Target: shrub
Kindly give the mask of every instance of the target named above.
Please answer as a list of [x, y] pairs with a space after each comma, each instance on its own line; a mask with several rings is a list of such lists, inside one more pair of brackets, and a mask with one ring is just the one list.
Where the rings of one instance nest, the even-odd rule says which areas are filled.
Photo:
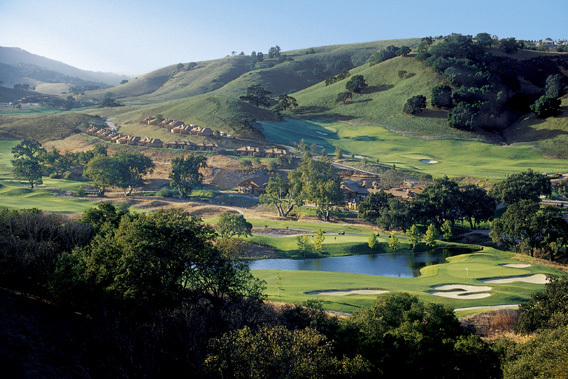
[[176, 193], [177, 192], [168, 187], [165, 187], [156, 192], [156, 195], [162, 197], [174, 197]]
[[422, 112], [426, 107], [426, 97], [422, 95], [418, 95], [412, 97], [408, 99], [403, 108], [403, 111], [408, 114], [412, 114], [413, 115]]
[[544, 118], [556, 115], [560, 110], [561, 100], [551, 96], [542, 95], [533, 105], [530, 106], [531, 111], [539, 118]]
[[452, 88], [446, 85], [438, 85], [432, 89], [432, 93], [431, 102], [432, 106], [437, 107], [451, 107], [453, 103], [452, 98]]

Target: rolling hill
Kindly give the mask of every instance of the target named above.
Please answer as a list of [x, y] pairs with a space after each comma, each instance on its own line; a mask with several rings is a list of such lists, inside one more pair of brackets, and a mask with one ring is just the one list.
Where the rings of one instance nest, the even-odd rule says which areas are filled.
[[[0, 47], [0, 81], [2, 81], [4, 86], [11, 87], [15, 84], [22, 84], [27, 83], [37, 88], [44, 84], [62, 84], [79, 86], [92, 85], [107, 88], [111, 86], [115, 86], [123, 80], [128, 79], [126, 76], [109, 73], [94, 72], [79, 69], [58, 61], [39, 56], [18, 48]], [[50, 93], [46, 91], [42, 93]]]
[[[252, 84], [259, 84], [275, 97], [282, 94], [290, 94], [297, 99], [299, 106], [295, 109], [282, 112], [284, 117], [293, 119], [341, 121], [356, 125], [379, 125], [402, 135], [427, 139], [449, 139], [479, 141], [505, 145], [512, 144], [530, 144], [551, 157], [564, 157], [568, 133], [566, 118], [566, 105], [568, 100], [564, 98], [560, 114], [546, 119], [537, 119], [528, 115], [528, 104], [543, 92], [546, 77], [553, 73], [568, 71], [568, 54], [521, 50], [514, 54], [504, 54], [497, 48], [486, 49], [487, 55], [509, 67], [498, 74], [519, 84], [513, 90], [503, 87], [510, 99], [517, 92], [525, 103], [507, 114], [507, 124], [501, 130], [463, 130], [448, 127], [449, 109], [433, 107], [430, 103], [432, 88], [441, 84], [449, 84], [455, 93], [461, 88], [442, 74], [415, 58], [416, 49], [407, 56], [396, 57], [371, 66], [368, 62], [373, 54], [391, 45], [417, 47], [421, 39], [404, 39], [318, 47], [283, 52], [281, 56], [253, 62], [250, 56], [240, 55], [202, 62], [192, 62], [168, 66], [107, 90], [90, 91], [84, 96], [98, 101], [109, 91], [126, 107], [85, 110], [88, 114], [115, 118], [117, 123], [128, 126], [130, 132], [159, 137], [161, 133], [139, 124], [140, 120], [150, 115], [158, 115], [234, 134], [259, 135], [254, 129], [245, 130], [234, 119], [245, 117], [250, 120], [273, 121], [275, 116], [271, 109], [254, 106], [239, 99]], [[336, 101], [338, 94], [346, 91], [345, 84], [349, 79], [345, 79], [330, 85], [325, 85], [325, 79], [349, 69], [351, 76], [362, 75], [368, 84], [366, 89], [345, 103]], [[427, 106], [423, 113], [409, 115], [402, 112], [403, 106], [410, 96], [422, 95], [427, 98]]]

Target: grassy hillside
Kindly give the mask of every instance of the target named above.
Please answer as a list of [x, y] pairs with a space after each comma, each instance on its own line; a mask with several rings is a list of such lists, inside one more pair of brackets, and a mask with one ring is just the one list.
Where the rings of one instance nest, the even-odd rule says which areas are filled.
[[[210, 61], [200, 62], [192, 69], [188, 69], [188, 63], [183, 63], [183, 68], [178, 69], [176, 64], [147, 74], [126, 84], [108, 90], [126, 102], [153, 102], [184, 98], [219, 90], [219, 95], [229, 97], [243, 95], [250, 84], [259, 83], [276, 95], [297, 91], [319, 82], [346, 69], [361, 65], [375, 52], [389, 45], [406, 45], [412, 47], [418, 45], [419, 39], [402, 39], [319, 47], [313, 49], [313, 53], [305, 54], [309, 48], [281, 53], [287, 59], [281, 63], [278, 58], [268, 59], [268, 54], [265, 54], [265, 60], [252, 66], [250, 56], [232, 56]], [[102, 91], [92, 93], [92, 95], [101, 97]]]
[[[329, 154], [333, 154], [336, 146], [341, 148], [345, 156], [352, 154], [365, 156], [372, 164], [378, 159], [381, 164], [438, 176], [446, 175], [456, 177], [468, 176], [493, 180], [502, 178], [508, 174], [525, 170], [529, 168], [539, 172], [568, 172], [568, 159], [549, 159], [529, 145], [523, 144], [516, 146], [502, 146], [479, 141], [471, 141], [460, 139], [426, 139], [394, 133], [381, 126], [364, 124], [358, 125], [342, 122], [303, 120], [289, 120], [285, 122], [262, 122], [263, 131], [268, 141], [286, 145], [291, 145], [303, 137], [308, 145], [313, 143], [326, 149]], [[431, 163], [423, 162], [422, 160], [437, 162]]]
[[235, 56], [216, 60], [200, 62], [189, 71], [187, 62], [182, 69], [177, 69], [177, 64], [154, 71], [120, 86], [108, 90], [123, 101], [128, 102], [153, 102], [184, 98], [210, 92], [217, 89], [248, 71], [249, 67], [249, 57]]
[[[163, 138], [165, 133], [162, 128], [146, 126], [139, 123], [143, 119], [149, 115], [153, 116], [161, 114], [165, 117], [185, 122], [187, 124], [192, 124], [209, 127], [214, 130], [224, 131], [233, 135], [244, 133], [239, 128], [235, 128], [232, 120], [236, 115], [245, 114], [258, 119], [274, 119], [272, 112], [263, 108], [259, 108], [234, 98], [205, 94], [184, 99], [160, 103], [126, 107], [95, 109], [86, 112], [90, 114], [104, 116], [113, 119], [115, 123], [129, 126], [129, 133], [152, 137]], [[244, 132], [245, 136], [253, 134], [255, 138], [264, 138], [259, 134], [250, 130]], [[165, 140], [180, 138], [167, 133], [171, 138]]]
[[[410, 57], [398, 57], [373, 66], [365, 65], [351, 70], [352, 75], [363, 75], [369, 87], [360, 94], [354, 94], [352, 99], [345, 104], [336, 101], [337, 95], [346, 91], [345, 86], [349, 78], [328, 86], [321, 83], [294, 94], [300, 106], [291, 112], [293, 116], [306, 119], [321, 118], [340, 120], [379, 125], [405, 134], [417, 136], [427, 136], [433, 138], [451, 138], [484, 139], [478, 135], [447, 128], [447, 110], [432, 109], [430, 105], [425, 112], [417, 116], [411, 116], [402, 112], [402, 108], [409, 97], [417, 95], [423, 95], [429, 98], [433, 87], [441, 83], [441, 78], [421, 63]], [[399, 78], [399, 71], [407, 71], [407, 78]]]
[[72, 134], [80, 132], [88, 122], [92, 120], [92, 116], [76, 113], [63, 113], [65, 114], [34, 116], [18, 117], [8, 117], [0, 116], [0, 138], [9, 139], [33, 139], [42, 142], [50, 140], [61, 139], [68, 137]]
[[504, 135], [507, 141], [512, 144], [524, 145], [529, 144], [534, 145], [545, 154], [551, 157], [568, 159], [568, 96], [564, 96], [562, 103], [561, 113], [555, 116], [544, 119], [539, 119], [533, 114], [527, 115], [511, 127], [505, 131]]

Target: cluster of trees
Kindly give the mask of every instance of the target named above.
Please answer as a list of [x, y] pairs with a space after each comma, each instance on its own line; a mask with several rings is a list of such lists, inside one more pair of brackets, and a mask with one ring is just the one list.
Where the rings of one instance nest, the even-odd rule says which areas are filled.
[[307, 255], [317, 253], [322, 253], [323, 249], [323, 243], [325, 240], [324, 231], [319, 228], [315, 235], [311, 239], [309, 235], [303, 234], [297, 237], [297, 249], [305, 259]]
[[14, 157], [12, 161], [13, 173], [16, 178], [25, 180], [32, 186], [43, 183], [42, 177], [46, 174], [53, 178], [59, 178], [73, 166], [83, 165], [83, 175], [93, 180], [94, 185], [98, 187], [98, 195], [103, 197], [106, 187], [113, 186], [125, 189], [125, 195], [130, 195], [133, 189], [143, 184], [142, 176], [152, 172], [154, 165], [150, 158], [141, 153], [135, 152], [118, 151], [114, 156], [108, 156], [106, 147], [101, 144], [96, 145], [94, 149], [79, 154], [67, 152], [61, 154], [55, 147], [48, 153], [37, 141], [23, 140], [12, 149]]
[[[499, 58], [487, 52], [487, 48], [496, 44], [507, 54], [513, 53], [524, 46], [513, 38], [497, 40], [486, 33], [480, 33], [474, 38], [470, 36], [454, 35], [435, 45], [430, 41], [423, 41], [416, 58], [423, 61], [435, 71], [439, 73], [458, 90], [453, 93], [449, 86], [438, 86], [433, 89], [431, 102], [433, 106], [451, 108], [448, 118], [448, 125], [453, 128], [465, 130], [481, 129], [486, 130], [499, 130], [508, 125], [510, 120], [520, 113], [530, 111], [523, 96], [519, 95], [520, 83], [507, 58]], [[546, 117], [557, 114], [560, 108], [560, 96], [565, 93], [566, 84], [564, 75], [558, 73], [550, 75], [546, 83], [545, 94], [538, 98], [530, 108], [538, 117]]]
[[77, 153], [68, 152], [62, 153], [55, 148], [48, 152], [39, 142], [32, 140], [23, 140], [12, 148], [12, 153], [14, 158], [11, 162], [13, 167], [13, 175], [18, 179], [24, 180], [28, 182], [33, 189], [35, 185], [43, 184], [43, 176], [49, 175], [52, 178], [61, 178], [65, 172], [69, 171], [73, 166], [85, 165], [96, 156], [108, 154], [106, 148], [103, 144], [97, 144], [94, 149], [85, 152]]
[[35, 87], [31, 86], [30, 85], [30, 84], [25, 83], [23, 84], [14, 84], [13, 88], [16, 90], [33, 91], [35, 91]]
[[[42, 184], [44, 175], [49, 175], [53, 178], [58, 178], [71, 168], [75, 166], [83, 166], [83, 176], [92, 180], [97, 189], [98, 196], [103, 196], [108, 187], [118, 187], [123, 189], [126, 196], [130, 196], [135, 188], [141, 187], [144, 183], [143, 177], [152, 173], [155, 166], [151, 158], [139, 152], [120, 150], [110, 157], [104, 144], [97, 144], [94, 149], [85, 152], [77, 153], [66, 152], [63, 154], [54, 148], [48, 153], [37, 141], [23, 140], [11, 150], [15, 157], [12, 161], [13, 173], [16, 178], [25, 180], [33, 187], [38, 184]], [[173, 158], [171, 162], [170, 185], [182, 198], [188, 197], [192, 190], [201, 183], [203, 176], [202, 172], [207, 166], [205, 156], [190, 154]]]
[[[281, 53], [281, 49], [277, 44], [276, 46], [270, 47], [267, 55], [269, 59], [277, 59], [279, 64], [286, 61], [293, 61], [293, 58], [287, 56]], [[250, 57], [250, 65], [251, 63], [250, 69], [253, 70], [257, 68], [257, 63], [261, 63], [265, 61], [265, 54], [261, 52], [252, 51]], [[260, 65], [260, 68], [267, 67], [273, 67], [275, 63], [270, 62], [266, 64]], [[241, 51], [241, 55], [245, 55]], [[233, 56], [234, 54], [237, 52], [233, 52]]]
[[[346, 83], [345, 87], [348, 92], [342, 92], [337, 95], [336, 102], [341, 102], [344, 104], [346, 104], [348, 100], [352, 99], [354, 93], [360, 93], [369, 86], [368, 85], [365, 80], [363, 75], [355, 75]], [[327, 86], [327, 81], [326, 84]]]
[[[232, 254], [219, 248], [219, 238], [226, 238], [248, 228], [237, 215], [224, 216], [228, 229], [224, 237], [209, 226], [179, 209], [162, 210], [151, 214], [132, 214], [109, 203], [104, 203], [85, 212], [78, 222], [61, 215], [47, 214], [37, 210], [0, 211], [0, 283], [2, 287], [26, 292], [50, 300], [60, 311], [50, 310], [50, 326], [65, 323], [65, 337], [80, 343], [65, 351], [65, 366], [49, 368], [60, 376], [79, 371], [90, 376], [179, 376], [190, 372], [199, 377], [290, 377], [303, 376], [326, 377], [411, 377], [418, 372], [425, 377], [498, 378], [550, 377], [564, 374], [566, 367], [565, 344], [568, 340], [568, 317], [566, 299], [568, 279], [556, 279], [547, 284], [544, 293], [535, 294], [529, 302], [520, 306], [517, 331], [523, 333], [539, 330], [535, 338], [519, 344], [508, 341], [486, 342], [460, 323], [452, 309], [441, 304], [424, 304], [411, 294], [399, 293], [379, 296], [371, 306], [359, 308], [350, 318], [332, 317], [320, 310], [321, 304], [312, 300], [304, 306], [273, 306], [263, 302], [264, 284], [253, 277], [247, 267]], [[71, 310], [90, 317], [75, 317], [73, 323], [60, 316]], [[18, 373], [16, 364], [7, 364], [7, 375]], [[49, 347], [51, 340], [43, 336], [43, 346]], [[34, 308], [38, 319], [42, 311]]]
[[547, 77], [545, 85], [545, 93], [535, 101], [535, 103], [530, 106], [531, 111], [539, 118], [544, 118], [554, 116], [559, 113], [561, 106], [561, 102], [560, 97], [568, 92], [567, 82], [568, 82], [565, 76], [561, 74], [555, 74]]
[[361, 217], [387, 230], [398, 229], [405, 231], [411, 227], [413, 223], [431, 224], [438, 230], [442, 230], [445, 223], [453, 226], [456, 221], [467, 220], [472, 228], [493, 217], [497, 203], [495, 199], [486, 192], [482, 187], [470, 186], [460, 189], [457, 183], [446, 177], [434, 179], [433, 183], [426, 186], [423, 192], [417, 194], [413, 201], [404, 201], [382, 191], [370, 194], [359, 205], [358, 210]]
[[282, 119], [280, 112], [297, 107], [298, 105], [297, 100], [293, 97], [287, 94], [283, 94], [274, 99], [269, 96], [271, 92], [267, 90], [257, 83], [247, 87], [246, 95], [240, 96], [240, 100], [248, 102], [258, 107], [262, 106], [267, 107], [271, 107], [275, 103], [272, 109], [277, 119]]
[[398, 47], [391, 45], [382, 50], [375, 53], [369, 58], [369, 62], [370, 66], [374, 65], [393, 58], [397, 56], [407, 56], [412, 50], [407, 46]]
[[103, 196], [107, 187], [112, 186], [124, 189], [126, 197], [132, 194], [133, 189], [143, 185], [143, 176], [152, 172], [155, 165], [150, 158], [143, 154], [138, 152], [128, 152], [121, 150], [112, 156], [104, 154], [100, 154], [92, 158], [84, 168], [83, 175], [92, 180], [94, 185], [98, 188], [98, 196]]
[[102, 101], [101, 102], [100, 108], [109, 107], [119, 107], [125, 105], [117, 101], [113, 94], [114, 93], [109, 92], [104, 94]]
[[278, 175], [270, 178], [264, 193], [259, 198], [259, 202], [272, 205], [276, 208], [279, 216], [287, 217], [294, 207], [303, 205], [308, 202], [314, 204], [317, 210], [317, 217], [327, 222], [330, 218], [330, 213], [333, 206], [339, 203], [343, 200], [343, 193], [340, 187], [341, 179], [336, 170], [331, 164], [326, 157], [319, 160], [314, 160], [310, 154], [305, 154], [297, 169], [290, 171], [288, 175], [288, 180], [284, 180]]
[[[98, 191], [98, 196], [103, 196], [107, 187], [118, 187], [124, 189], [126, 197], [132, 194], [133, 189], [142, 186], [144, 182], [142, 177], [153, 172], [154, 164], [150, 158], [140, 152], [128, 152], [121, 150], [110, 156], [102, 154], [97, 155], [86, 164], [83, 175], [92, 180]], [[180, 198], [185, 198], [189, 196], [192, 190], [202, 182], [203, 176], [202, 172], [207, 166], [205, 156], [190, 154], [176, 157], [171, 160], [170, 187], [177, 192]]]
[[73, 96], [69, 95], [64, 99], [57, 97], [51, 97], [51, 96], [41, 100], [40, 103], [42, 106], [50, 108], [66, 110], [70, 110], [81, 105], [77, 102]]
[[568, 222], [563, 219], [561, 209], [551, 206], [540, 207], [540, 196], [549, 196], [552, 191], [551, 181], [547, 176], [529, 170], [524, 172], [510, 175], [503, 181], [495, 185], [491, 193], [507, 205], [506, 209], [502, 216], [491, 223], [491, 230], [490, 237], [496, 242], [502, 243], [506, 247], [520, 252], [527, 251], [532, 257], [537, 250], [543, 256], [548, 256], [550, 260], [556, 260], [567, 255], [568, 239]]
[[545, 286], [544, 292], [535, 293], [528, 302], [519, 305], [519, 317], [516, 327], [516, 332], [524, 334], [533, 333], [534, 337], [520, 343], [514, 343], [508, 340], [496, 341], [494, 349], [501, 356], [504, 378], [559, 378], [564, 377], [568, 371], [568, 354], [565, 348], [568, 343], [568, 296], [568, 278], [552, 278]]
[[336, 75], [326, 79], [325, 82], [326, 86], [328, 86], [344, 79], [345, 79], [352, 75], [351, 74], [348, 69]]
[[[199, 377], [280, 377], [287, 376], [392, 377], [419, 372], [427, 376], [499, 377], [499, 358], [484, 341], [461, 326], [452, 309], [441, 305], [420, 303], [417, 298], [406, 294], [380, 296], [371, 307], [363, 307], [349, 319], [332, 317], [317, 309], [321, 304], [310, 302], [309, 307], [293, 306], [274, 307], [263, 303], [264, 284], [253, 277], [245, 264], [217, 248], [219, 237], [211, 227], [178, 209], [165, 210], [150, 214], [131, 214], [107, 202], [85, 212], [80, 221], [71, 221], [64, 216], [47, 214], [37, 210], [0, 211], [0, 282], [3, 288], [15, 289], [48, 299], [62, 310], [49, 317], [51, 325], [57, 324], [57, 315], [73, 311], [90, 315], [65, 324], [67, 338], [81, 342], [75, 350], [66, 352], [65, 367], [50, 367], [64, 377], [67, 370], [79, 370], [92, 376], [143, 375], [176, 376], [190, 372]], [[443, 364], [439, 359], [440, 350], [444, 352]], [[45, 347], [51, 340], [44, 338]]]

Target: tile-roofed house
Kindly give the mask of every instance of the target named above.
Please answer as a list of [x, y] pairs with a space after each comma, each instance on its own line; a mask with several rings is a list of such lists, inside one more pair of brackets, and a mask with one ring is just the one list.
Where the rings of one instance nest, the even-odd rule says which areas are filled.
[[266, 157], [273, 158], [280, 156], [282, 157], [286, 157], [287, 155], [288, 154], [286, 149], [276, 148], [271, 148], [269, 149], [265, 149], [264, 154], [265, 152]]
[[152, 116], [149, 116], [142, 121], [143, 124], [152, 125], [156, 125], [157, 120], [156, 118]]
[[138, 142], [138, 146], [155, 147], [161, 148], [163, 147], [163, 143], [160, 139], [145, 137], [147, 138], [141, 139]]
[[196, 145], [195, 143], [196, 149], [196, 150], [209, 151], [217, 151], [218, 147], [218, 145], [214, 143], [197, 143]]
[[237, 149], [237, 154], [240, 156], [247, 156], [262, 157], [265, 155], [263, 150], [257, 147], [248, 146], [244, 146]]
[[343, 181], [340, 186], [344, 194], [344, 198], [346, 202], [347, 207], [354, 210], [357, 209], [357, 205], [366, 197], [370, 194], [370, 190], [372, 190], [372, 186], [371, 188], [366, 181]]
[[213, 134], [213, 130], [207, 127], [202, 127], [194, 126], [190, 131], [190, 135], [201, 136], [212, 136]]
[[237, 188], [239, 193], [257, 196], [264, 193], [267, 184], [271, 176], [266, 173], [260, 173], [260, 174], [246, 179], [237, 185]]

